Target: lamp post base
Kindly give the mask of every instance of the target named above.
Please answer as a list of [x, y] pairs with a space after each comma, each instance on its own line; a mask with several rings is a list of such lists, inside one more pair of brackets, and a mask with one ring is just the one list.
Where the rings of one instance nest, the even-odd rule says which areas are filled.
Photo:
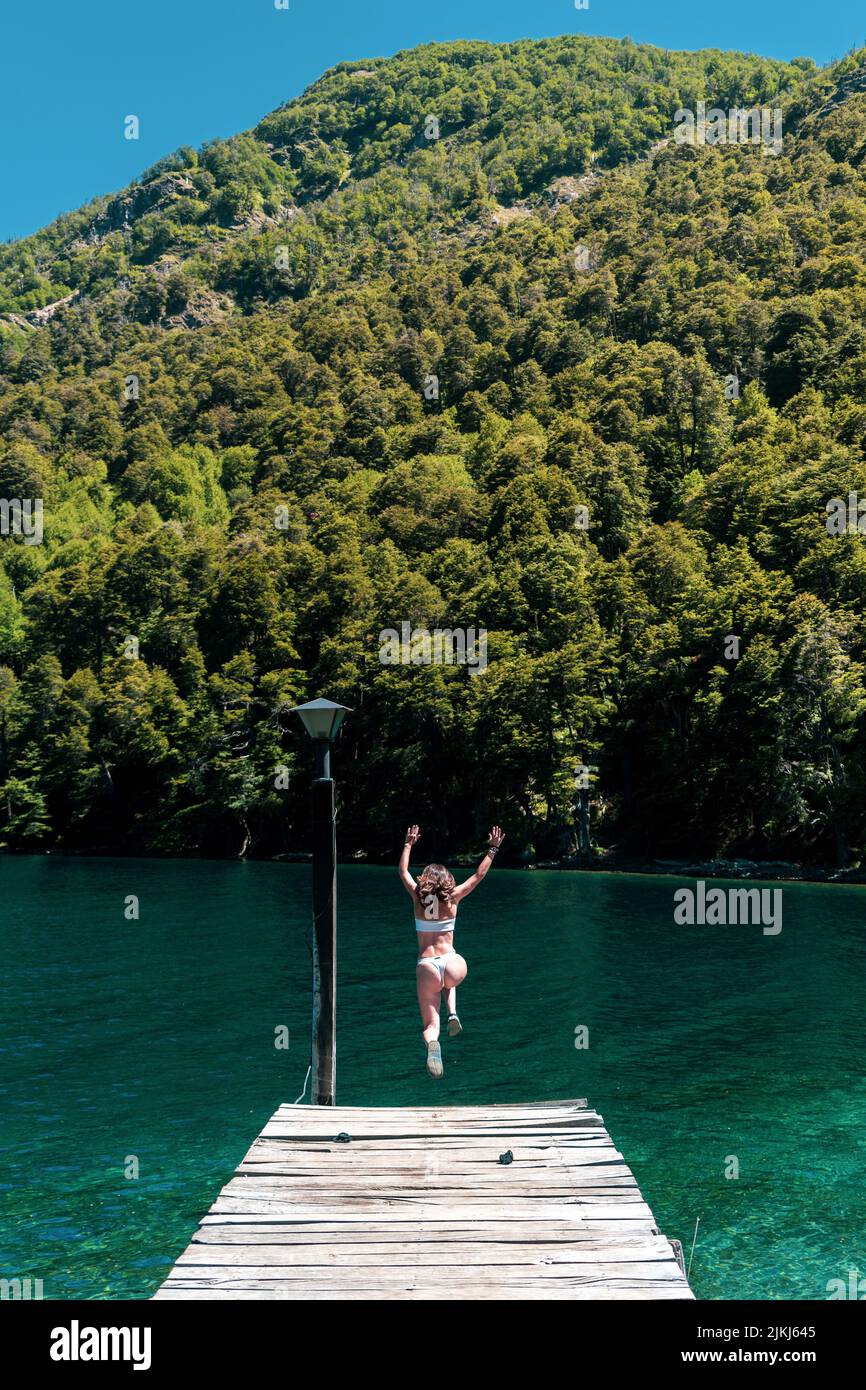
[[336, 848], [335, 825], [335, 783], [328, 777], [321, 777], [313, 783], [313, 904], [314, 920], [312, 1052], [312, 1103], [319, 1105], [335, 1105], [336, 1052], [335, 1041], [336, 1019]]

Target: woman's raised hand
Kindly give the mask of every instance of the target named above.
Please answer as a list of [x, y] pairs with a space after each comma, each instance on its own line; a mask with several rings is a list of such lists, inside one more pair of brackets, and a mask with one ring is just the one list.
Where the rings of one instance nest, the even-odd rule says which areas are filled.
[[417, 842], [421, 834], [419, 826], [416, 824], [409, 827], [407, 830], [405, 838], [405, 843], [413, 845]]
[[489, 837], [489, 843], [492, 848], [498, 849], [504, 840], [504, 833], [499, 826], [494, 826], [491, 831]]

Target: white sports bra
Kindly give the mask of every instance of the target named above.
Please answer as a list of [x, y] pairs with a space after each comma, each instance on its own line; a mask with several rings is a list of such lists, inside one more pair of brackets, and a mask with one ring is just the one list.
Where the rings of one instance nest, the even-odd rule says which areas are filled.
[[449, 919], [442, 919], [420, 920], [415, 918], [416, 932], [453, 932], [457, 918]]
[[[415, 918], [416, 932], [453, 932], [456, 922], [456, 908], [455, 917], [448, 919], [441, 919], [431, 918], [421, 919]], [[438, 900], [431, 894], [427, 904], [427, 909], [431, 911], [434, 903], [438, 906]]]

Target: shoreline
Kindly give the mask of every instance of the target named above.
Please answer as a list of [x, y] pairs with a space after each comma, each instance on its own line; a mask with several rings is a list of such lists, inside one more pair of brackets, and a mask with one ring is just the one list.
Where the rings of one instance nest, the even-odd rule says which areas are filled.
[[[553, 860], [527, 858], [522, 861], [500, 863], [498, 867], [509, 871], [530, 872], [541, 870], [568, 873], [628, 874], [661, 877], [773, 881], [823, 884], [866, 885], [866, 868], [840, 869], [825, 865], [807, 865], [781, 860], [759, 861], [742, 858], [705, 860], [692, 858], [616, 859], [610, 854], [602, 853], [592, 860], [578, 861], [573, 858]], [[39, 857], [63, 859], [132, 859], [153, 862], [208, 862], [239, 865], [258, 863], [312, 863], [312, 852], [301, 851], [272, 855], [238, 857], [221, 855], [162, 855], [127, 853], [111, 849], [70, 850], [66, 849], [14, 849], [0, 846], [0, 857]], [[397, 868], [390, 859], [372, 859], [362, 852], [337, 859], [338, 866]], [[445, 862], [463, 870], [476, 864], [480, 854], [447, 856]]]

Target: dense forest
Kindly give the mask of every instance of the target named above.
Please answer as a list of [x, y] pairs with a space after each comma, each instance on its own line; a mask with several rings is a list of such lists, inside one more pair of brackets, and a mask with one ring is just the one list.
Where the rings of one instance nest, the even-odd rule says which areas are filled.
[[[505, 45], [454, 42], [336, 68], [249, 133], [167, 157], [134, 184], [0, 250], [0, 499], [42, 499], [43, 536], [0, 536], [0, 845], [10, 848], [269, 855], [305, 848], [312, 750], [290, 706], [321, 694], [353, 707], [334, 754], [344, 854], [394, 855], [406, 822], [422, 822], [428, 854], [469, 851], [493, 819], [505, 826], [511, 856], [748, 855], [857, 866], [866, 846], [866, 557], [855, 517], [866, 492], [866, 51], [825, 68], [719, 52], [671, 53], [630, 42], [573, 37]], [[707, 105], [781, 108], [785, 140], [778, 156], [752, 144], [685, 145], [673, 140], [675, 111]], [[382, 664], [379, 633], [402, 625], [486, 630], [488, 665]], [[839, 497], [855, 522], [829, 528], [827, 506]]]

